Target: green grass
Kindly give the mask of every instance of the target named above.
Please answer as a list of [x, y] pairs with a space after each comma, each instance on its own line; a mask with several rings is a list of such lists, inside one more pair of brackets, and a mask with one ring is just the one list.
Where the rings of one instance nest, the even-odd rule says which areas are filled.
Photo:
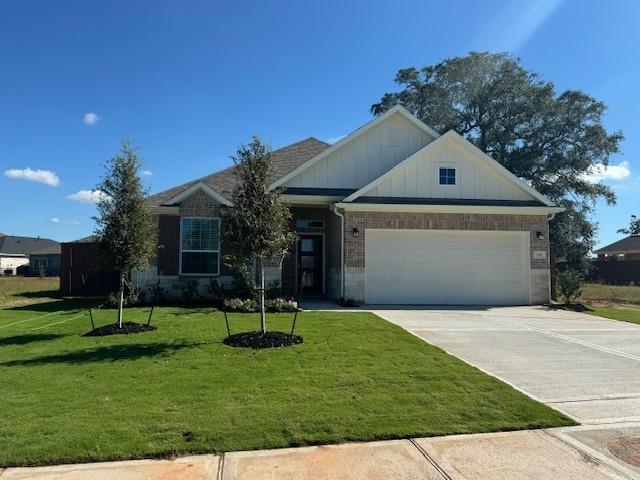
[[581, 300], [589, 309], [585, 313], [597, 316], [623, 321], [640, 324], [640, 286], [624, 286], [593, 284], [584, 284], [583, 293]]
[[48, 301], [58, 296], [59, 284], [59, 277], [15, 277], [0, 277], [0, 308], [12, 307], [40, 302]]
[[[372, 314], [332, 312], [300, 314], [297, 333], [304, 337], [304, 343], [290, 348], [255, 351], [228, 347], [221, 342], [226, 335], [222, 314], [209, 309], [157, 308], [153, 319], [159, 330], [136, 335], [101, 337], [82, 337], [90, 327], [89, 320], [79, 301], [58, 301], [0, 311], [0, 383], [2, 418], [0, 425], [0, 466], [115, 460], [204, 452], [270, 448], [314, 444], [571, 425], [573, 421], [504, 384]], [[232, 331], [247, 331], [258, 325], [256, 315], [231, 315]], [[285, 331], [290, 325], [290, 314], [269, 315], [268, 326]], [[114, 320], [115, 310], [98, 312], [96, 321], [102, 325]], [[147, 309], [127, 310], [129, 320], [146, 320]]]
[[617, 320], [640, 324], [640, 309], [626, 308], [603, 307], [591, 305], [585, 313]]
[[636, 304], [640, 305], [640, 286], [620, 286], [612, 285], [590, 284], [585, 284], [583, 290], [582, 301], [586, 303], [599, 302], [621, 303]]

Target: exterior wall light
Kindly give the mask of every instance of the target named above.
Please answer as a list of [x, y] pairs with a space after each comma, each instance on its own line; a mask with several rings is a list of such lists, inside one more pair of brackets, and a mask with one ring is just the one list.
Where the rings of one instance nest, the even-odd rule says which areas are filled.
[[537, 239], [539, 240], [543, 240], [545, 239], [545, 235], [544, 232], [541, 231], [537, 231], [536, 234]]
[[359, 232], [358, 228], [353, 228], [352, 233], [352, 234], [354, 238], [358, 238], [359, 236]]

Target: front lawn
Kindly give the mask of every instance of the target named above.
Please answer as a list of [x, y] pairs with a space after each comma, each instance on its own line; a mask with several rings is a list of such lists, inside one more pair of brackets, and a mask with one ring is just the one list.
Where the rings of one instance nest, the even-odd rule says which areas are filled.
[[625, 286], [594, 284], [585, 284], [581, 300], [588, 308], [587, 313], [608, 318], [640, 324], [640, 286]]
[[[0, 382], [2, 417], [0, 424], [0, 466], [114, 460], [204, 452], [270, 448], [314, 444], [571, 425], [570, 419], [370, 313], [325, 312], [300, 314], [297, 333], [304, 337], [304, 343], [290, 348], [253, 351], [228, 347], [221, 342], [226, 335], [222, 314], [209, 309], [159, 307], [154, 315], [157, 331], [128, 336], [84, 337], [80, 335], [90, 329], [89, 318], [78, 302], [59, 301], [0, 311]], [[232, 331], [254, 329], [258, 317], [250, 314], [232, 314]], [[268, 316], [268, 326], [283, 330], [290, 328], [290, 314]], [[128, 320], [146, 321], [147, 309], [127, 310]], [[115, 310], [98, 312], [97, 323], [104, 324], [114, 320]]]
[[640, 308], [623, 308], [603, 307], [591, 305], [585, 312], [586, 313], [607, 318], [640, 324]]

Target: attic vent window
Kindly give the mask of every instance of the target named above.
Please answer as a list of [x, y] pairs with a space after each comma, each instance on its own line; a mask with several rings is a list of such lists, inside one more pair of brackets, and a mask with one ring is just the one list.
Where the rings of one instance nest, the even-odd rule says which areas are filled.
[[439, 168], [439, 185], [456, 185], [456, 168]]
[[400, 127], [391, 126], [389, 127], [388, 136], [388, 142], [389, 146], [399, 146], [400, 142]]

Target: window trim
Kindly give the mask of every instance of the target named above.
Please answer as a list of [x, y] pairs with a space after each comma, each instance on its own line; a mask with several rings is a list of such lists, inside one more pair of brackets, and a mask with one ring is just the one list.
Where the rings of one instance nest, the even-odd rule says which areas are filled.
[[[456, 187], [458, 183], [458, 174], [456, 166], [438, 165], [438, 186], [442, 188], [445, 188]], [[453, 170], [454, 172], [454, 183], [441, 183], [441, 170], [444, 170]]]
[[[193, 216], [180, 216], [179, 241], [179, 258], [178, 275], [181, 276], [206, 277], [220, 277], [221, 255], [221, 240], [220, 236], [221, 228], [221, 217]], [[218, 250], [183, 250], [183, 243], [182, 239], [183, 227], [183, 219], [195, 219], [216, 220], [218, 223]], [[182, 262], [183, 252], [194, 252], [217, 253], [217, 273], [182, 273]]]

